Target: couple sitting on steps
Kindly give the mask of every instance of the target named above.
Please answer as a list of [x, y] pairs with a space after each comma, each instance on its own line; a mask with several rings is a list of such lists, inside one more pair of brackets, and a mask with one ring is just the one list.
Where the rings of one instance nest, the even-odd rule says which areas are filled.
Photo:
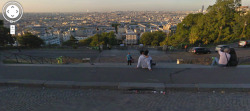
[[140, 51], [140, 55], [141, 54], [138, 60], [137, 68], [141, 67], [145, 69], [149, 69], [147, 70], [152, 71], [152, 65], [157, 65], [154, 63], [152, 63], [152, 58], [153, 57], [149, 56], [149, 51], [148, 50], [144, 51], [142, 51], [144, 50]]

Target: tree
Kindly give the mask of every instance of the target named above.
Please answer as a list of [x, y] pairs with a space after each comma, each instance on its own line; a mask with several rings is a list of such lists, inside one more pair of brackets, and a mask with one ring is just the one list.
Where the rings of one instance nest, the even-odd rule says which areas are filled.
[[88, 39], [81, 40], [79, 41], [79, 45], [82, 46], [89, 46], [92, 41], [92, 38], [86, 38]]
[[141, 36], [140, 40], [140, 44], [141, 43], [145, 45], [151, 45], [151, 43], [153, 40], [153, 36], [151, 32], [146, 32]]
[[109, 34], [108, 32], [108, 44], [111, 45], [116, 45], [117, 44], [117, 40], [114, 32], [110, 32]]
[[177, 29], [175, 34], [172, 36], [165, 39], [161, 44], [162, 45], [166, 44], [176, 46], [180, 44], [180, 43], [196, 45], [201, 43], [204, 44], [211, 44], [216, 43], [216, 44], [228, 42], [238, 40], [242, 37], [247, 37], [247, 36], [249, 32], [249, 25], [243, 25], [248, 23], [250, 17], [249, 14], [244, 16], [241, 16], [239, 12], [238, 14], [235, 9], [239, 4], [240, 2], [236, 0], [237, 1], [231, 0], [217, 0], [216, 4], [212, 5], [214, 6], [209, 6], [207, 10], [209, 12], [205, 14], [201, 13], [193, 14], [190, 14], [184, 18], [182, 22], [177, 25]]
[[97, 46], [101, 45], [100, 42], [101, 44], [100, 40], [101, 42], [100, 38], [101, 40], [101, 34], [97, 34], [91, 37], [92, 41], [91, 40], [90, 46], [96, 47]]
[[75, 37], [71, 35], [70, 38], [69, 42], [70, 41], [74, 43], [76, 43], [78, 41]]
[[44, 41], [40, 38], [39, 38], [36, 36], [30, 33], [26, 33], [22, 36], [17, 38], [18, 42], [23, 46], [29, 47], [32, 48], [37, 48], [44, 44]]
[[5, 29], [3, 20], [0, 20], [0, 46], [4, 46], [8, 44], [13, 44], [14, 42], [14, 37], [13, 39], [9, 33], [10, 29], [8, 28], [6, 28]]
[[71, 35], [70, 38], [71, 39], [65, 42], [63, 42], [63, 45], [66, 46], [71, 46], [76, 49], [77, 47], [77, 41], [78, 41], [75, 37]]
[[154, 32], [146, 32], [141, 36], [140, 43], [144, 44], [145, 45], [159, 46], [161, 42], [165, 40], [166, 36], [166, 34], [164, 32], [160, 31], [156, 31]]
[[114, 23], [116, 24], [112, 24], [112, 27], [114, 27], [117, 35], [118, 32], [118, 26], [120, 26], [120, 24]]
[[112, 45], [116, 45], [117, 44], [117, 40], [114, 32], [105, 33], [107, 32], [100, 34], [93, 35], [95, 36], [90, 37], [91, 39], [90, 46], [95, 46], [93, 47], [97, 46], [102, 45], [108, 45], [106, 44]]

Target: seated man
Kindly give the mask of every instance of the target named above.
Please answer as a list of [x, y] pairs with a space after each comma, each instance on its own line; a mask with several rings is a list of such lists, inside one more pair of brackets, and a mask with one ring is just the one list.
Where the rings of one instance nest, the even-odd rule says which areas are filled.
[[146, 69], [146, 68], [151, 71], [152, 71], [151, 65], [152, 61], [152, 58], [149, 56], [148, 55], [149, 52], [147, 51], [143, 52], [145, 51], [141, 51], [141, 56], [140, 56], [138, 61], [137, 68], [141, 67]]
[[228, 53], [230, 53], [230, 49], [229, 48], [225, 48], [224, 51], [225, 52], [223, 52], [219, 50], [218, 52], [220, 56], [220, 59], [216, 58], [218, 57], [213, 57], [213, 61], [211, 66], [214, 66], [216, 62], [219, 66], [226, 67], [228, 63], [228, 62], [230, 59], [231, 55]]

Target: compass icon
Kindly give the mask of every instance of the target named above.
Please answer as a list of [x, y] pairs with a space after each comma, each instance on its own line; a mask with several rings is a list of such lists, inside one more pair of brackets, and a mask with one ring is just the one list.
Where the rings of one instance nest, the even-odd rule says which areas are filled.
[[[23, 9], [20, 3], [19, 3], [15, 1], [10, 1], [6, 3], [3, 8], [2, 11], [3, 16], [6, 20], [7, 21], [11, 23], [14, 23], [18, 21], [22, 18], [23, 13]], [[11, 25], [10, 28], [10, 32], [11, 34], [15, 34], [15, 25]]]
[[19, 13], [19, 8], [18, 7], [14, 5], [11, 5], [7, 7], [6, 12], [6, 13], [8, 17], [13, 19], [14, 18], [18, 17]]

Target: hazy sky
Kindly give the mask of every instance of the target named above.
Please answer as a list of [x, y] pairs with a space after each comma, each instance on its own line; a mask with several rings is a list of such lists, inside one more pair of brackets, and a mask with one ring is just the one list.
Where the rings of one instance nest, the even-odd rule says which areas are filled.
[[[209, 6], [214, 4], [216, 0], [15, 0], [19, 2], [20, 2], [24, 9], [24, 12], [86, 12], [88, 9], [90, 12], [95, 11], [118, 11], [116, 10], [123, 11], [131, 10], [134, 11], [153, 11], [157, 10], [162, 11], [179, 11], [192, 10], [196, 10], [201, 9], [202, 5], [205, 5], [205, 7]], [[2, 13], [2, 8], [5, 3], [11, 0], [0, 0], [0, 10]], [[250, 0], [242, 0], [244, 5], [250, 6]]]

